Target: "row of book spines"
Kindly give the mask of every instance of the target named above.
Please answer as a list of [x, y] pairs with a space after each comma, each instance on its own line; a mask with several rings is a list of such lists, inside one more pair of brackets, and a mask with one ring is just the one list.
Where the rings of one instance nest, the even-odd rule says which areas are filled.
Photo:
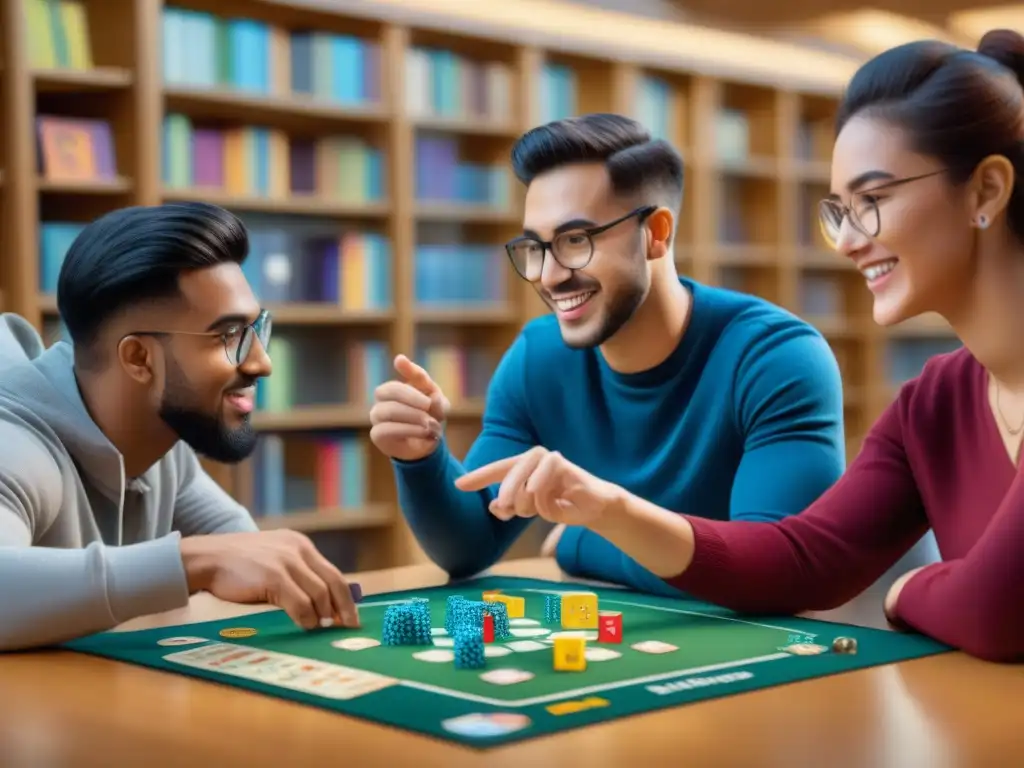
[[415, 147], [415, 173], [416, 197], [421, 200], [440, 200], [485, 203], [502, 209], [508, 205], [510, 197], [511, 175], [507, 165], [495, 163], [477, 163], [460, 160], [459, 142], [452, 137], [432, 132], [425, 132], [417, 136]]
[[[316, 349], [286, 334], [278, 333], [271, 340], [269, 353], [273, 366], [273, 374], [257, 384], [256, 408], [261, 411], [278, 412], [287, 411], [313, 400], [324, 402], [324, 396], [312, 398], [309, 393], [334, 392], [333, 402], [364, 402], [377, 386], [390, 377], [391, 363], [388, 347], [384, 342], [363, 341], [335, 350], [322, 348]], [[323, 378], [333, 379], [337, 375], [338, 381], [308, 381], [315, 374]], [[310, 359], [308, 355], [316, 353], [316, 359]], [[339, 359], [339, 350], [345, 356]]]
[[378, 42], [358, 37], [315, 30], [288, 30], [254, 19], [220, 17], [210, 13], [173, 7], [164, 9], [162, 34], [164, 81], [169, 84], [211, 88], [226, 87], [249, 92], [271, 94], [309, 94], [319, 99], [352, 105], [378, 102], [381, 97], [381, 52]]
[[414, 294], [418, 303], [422, 305], [464, 305], [468, 303], [481, 303], [490, 304], [504, 302], [507, 297], [507, 276], [510, 268], [501, 248], [493, 246], [442, 245], [421, 245], [417, 247], [414, 259]]
[[300, 438], [308, 444], [302, 446], [304, 457], [313, 459], [302, 474], [291, 472], [287, 454], [294, 441], [275, 434], [262, 435], [254, 459], [253, 514], [261, 516], [286, 514], [289, 510], [314, 508], [327, 509], [362, 507], [368, 500], [368, 445], [365, 436], [358, 434], [330, 435]]
[[492, 351], [486, 348], [449, 344], [426, 344], [418, 346], [415, 352], [415, 358], [452, 402], [468, 398], [480, 398], [485, 396], [490, 379], [496, 364]]
[[393, 264], [390, 240], [378, 233], [346, 232], [338, 237], [317, 236], [306, 238], [300, 243], [285, 229], [250, 229], [250, 255], [244, 266], [250, 285], [262, 302], [276, 304], [294, 302], [330, 302], [348, 310], [388, 309], [392, 304], [392, 276]]
[[188, 116], [170, 113], [164, 120], [163, 174], [165, 184], [172, 188], [202, 188], [223, 190], [238, 195], [279, 198], [293, 193], [310, 194], [356, 204], [381, 202], [386, 194], [386, 170], [382, 151], [356, 136], [334, 136], [313, 140], [295, 140], [279, 129], [256, 126], [225, 128], [196, 128]]
[[512, 70], [507, 64], [497, 61], [477, 62], [446, 49], [415, 47], [407, 52], [405, 63], [406, 75], [406, 109], [412, 117], [431, 116], [454, 118], [483, 118], [497, 122], [508, 121], [511, 117], [512, 91]]
[[87, 12], [82, 0], [23, 0], [29, 48], [29, 62], [35, 68], [65, 68], [84, 70], [93, 67]]

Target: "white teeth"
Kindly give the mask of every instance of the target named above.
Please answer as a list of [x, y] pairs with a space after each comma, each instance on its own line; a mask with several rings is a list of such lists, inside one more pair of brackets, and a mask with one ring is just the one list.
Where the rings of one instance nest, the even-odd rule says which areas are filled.
[[593, 294], [593, 292], [586, 293], [564, 299], [558, 299], [555, 303], [559, 310], [564, 311], [569, 311], [585, 303]]
[[885, 262], [872, 265], [867, 267], [862, 270], [862, 274], [870, 281], [875, 280], [887, 274], [893, 270], [897, 264], [897, 260], [893, 259]]

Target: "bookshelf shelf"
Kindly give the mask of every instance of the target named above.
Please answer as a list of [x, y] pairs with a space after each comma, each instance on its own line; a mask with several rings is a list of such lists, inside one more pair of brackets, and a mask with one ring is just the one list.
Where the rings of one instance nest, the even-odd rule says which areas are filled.
[[120, 176], [107, 179], [85, 179], [81, 180], [37, 178], [36, 187], [40, 193], [58, 195], [123, 195], [132, 191], [133, 185], [131, 180]]
[[204, 117], [222, 120], [229, 114], [232, 120], [248, 123], [272, 123], [283, 128], [300, 131], [321, 131], [327, 128], [348, 127], [383, 123], [389, 119], [389, 113], [380, 105], [340, 105], [301, 94], [252, 94], [225, 89], [178, 86], [164, 88], [165, 107], [169, 111], [187, 113], [194, 117]]
[[[548, 311], [530, 288], [512, 275], [501, 245], [521, 229], [521, 191], [510, 173], [509, 150], [519, 133], [548, 120], [597, 110], [631, 114], [679, 149], [686, 160], [686, 192], [675, 256], [682, 269], [699, 280], [755, 292], [808, 319], [826, 335], [843, 371], [851, 459], [870, 423], [927, 355], [952, 343], [948, 330], [926, 320], [886, 331], [872, 323], [866, 289], [850, 263], [827, 249], [817, 230], [817, 200], [828, 191], [833, 113], [851, 71], [845, 60], [778, 42], [776, 55], [752, 57], [749, 37], [736, 36], [728, 56], [676, 42], [700, 32], [669, 22], [622, 24], [620, 17], [589, 7], [585, 29], [562, 23], [557, 38], [496, 5], [486, 13], [504, 20], [482, 27], [479, 5], [423, 0], [367, 4], [277, 0], [67, 0], [68, 12], [80, 20], [37, 31], [28, 23], [25, 0], [0, 0], [0, 109], [6, 125], [0, 141], [4, 217], [0, 285], [4, 310], [24, 314], [51, 340], [60, 332], [53, 291], [62, 255], [81, 224], [117, 206], [200, 199], [238, 212], [250, 230], [249, 282], [274, 314], [273, 377], [263, 384], [254, 426], [263, 434], [258, 455], [234, 468], [206, 463], [213, 476], [253, 511], [262, 527], [290, 526], [340, 544], [344, 569], [386, 567], [423, 559], [397, 508], [390, 465], [367, 444], [373, 387], [390, 377], [393, 355], [403, 352], [426, 366], [452, 402], [446, 438], [461, 459], [479, 431], [488, 376], [525, 321]], [[63, 182], [36, 162], [42, 143], [39, 117], [101, 127], [108, 136], [93, 148], [98, 173]], [[545, 2], [545, 18], [576, 19], [581, 8], [554, 0]], [[73, 30], [67, 55], [54, 55], [53, 33]], [[527, 535], [507, 555], [534, 554], [540, 542]]]
[[163, 201], [203, 201], [236, 211], [278, 213], [300, 216], [345, 218], [350, 219], [385, 219], [390, 211], [386, 204], [351, 203], [307, 194], [293, 194], [287, 197], [260, 197], [232, 194], [219, 189], [178, 189], [165, 187], [162, 192]]
[[279, 515], [269, 515], [259, 519], [259, 527], [263, 530], [270, 530], [280, 528], [287, 528], [308, 533], [323, 531], [353, 530], [381, 528], [394, 525], [399, 514], [393, 505], [375, 505], [366, 507], [352, 508], [321, 509], [292, 511]]
[[95, 67], [84, 70], [60, 69], [35, 69], [32, 73], [33, 82], [37, 93], [89, 93], [120, 90], [130, 87], [133, 82], [133, 74], [131, 70], [121, 67]]

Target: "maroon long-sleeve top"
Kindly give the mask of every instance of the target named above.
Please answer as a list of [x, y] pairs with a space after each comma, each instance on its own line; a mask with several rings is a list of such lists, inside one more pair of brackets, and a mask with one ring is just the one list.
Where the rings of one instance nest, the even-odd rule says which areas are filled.
[[687, 516], [695, 532], [695, 553], [689, 569], [668, 582], [694, 595], [745, 613], [788, 613], [836, 608], [872, 584], [932, 527], [943, 560], [919, 571], [905, 585], [896, 604], [896, 619], [908, 627], [981, 658], [1002, 662], [1024, 659], [1024, 479], [1005, 447], [988, 401], [988, 374], [970, 353], [963, 349], [931, 359], [919, 377], [903, 386], [898, 397], [872, 429], [844, 476], [806, 511], [776, 523], [717, 521]]

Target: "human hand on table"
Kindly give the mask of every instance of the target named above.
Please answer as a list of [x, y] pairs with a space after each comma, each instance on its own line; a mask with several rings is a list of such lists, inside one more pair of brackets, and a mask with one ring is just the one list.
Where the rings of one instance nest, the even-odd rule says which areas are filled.
[[489, 506], [489, 511], [500, 520], [509, 520], [515, 517], [540, 517], [551, 522], [584, 526], [596, 523], [618, 503], [622, 494], [622, 489], [587, 472], [566, 459], [559, 452], [551, 452], [542, 447], [535, 447], [522, 454], [497, 461], [474, 470], [457, 479], [454, 484], [462, 491], [475, 491], [500, 483], [498, 493]]
[[223, 600], [238, 603], [268, 603], [283, 609], [296, 624], [306, 629], [331, 625], [359, 627], [359, 615], [348, 584], [341, 572], [320, 554], [308, 537], [295, 531], [283, 529], [254, 533], [219, 534], [182, 538], [181, 553], [190, 592], [206, 591]]
[[888, 591], [883, 604], [884, 615], [889, 623], [895, 625], [899, 624], [896, 614], [896, 607], [900, 594], [907, 583], [919, 572], [928, 566], [921, 566], [907, 572], [894, 581]]
[[403, 380], [390, 380], [375, 389], [375, 402], [370, 411], [370, 438], [376, 447], [389, 457], [403, 461], [414, 461], [427, 457], [436, 450], [450, 406], [442, 391], [423, 368], [402, 354], [395, 358], [394, 367]]

